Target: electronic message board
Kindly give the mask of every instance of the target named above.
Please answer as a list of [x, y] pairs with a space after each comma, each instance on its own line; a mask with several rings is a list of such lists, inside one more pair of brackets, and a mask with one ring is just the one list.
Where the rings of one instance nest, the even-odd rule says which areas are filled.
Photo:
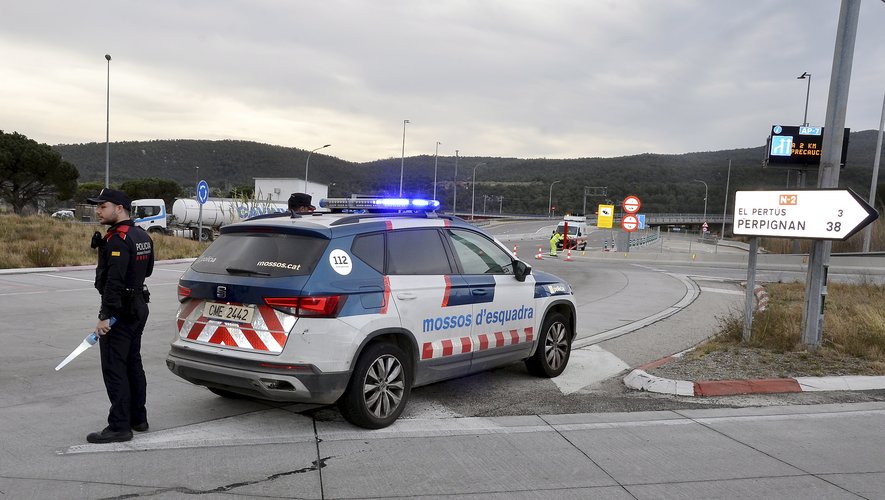
[[[782, 166], [792, 168], [800, 168], [814, 166], [819, 166], [823, 144], [824, 127], [801, 126], [788, 126], [774, 125], [771, 129], [766, 148], [766, 166]], [[844, 133], [840, 165], [844, 167], [847, 154], [850, 129], [845, 128]]]

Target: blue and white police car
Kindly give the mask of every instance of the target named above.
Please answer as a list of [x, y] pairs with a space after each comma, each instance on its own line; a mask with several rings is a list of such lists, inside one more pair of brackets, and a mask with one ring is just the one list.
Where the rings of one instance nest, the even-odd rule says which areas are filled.
[[576, 330], [575, 302], [569, 283], [550, 274], [535, 272], [482, 230], [458, 218], [436, 214], [437, 201], [406, 199], [326, 199], [320, 204], [333, 212], [250, 220], [222, 227], [220, 237], [183, 273], [178, 286], [177, 332], [166, 361], [174, 374], [224, 397], [251, 396], [274, 401], [336, 404], [347, 421], [366, 428], [381, 428], [393, 423], [403, 411], [413, 387], [462, 376], [523, 360], [529, 372], [544, 377], [556, 377], [566, 368]]

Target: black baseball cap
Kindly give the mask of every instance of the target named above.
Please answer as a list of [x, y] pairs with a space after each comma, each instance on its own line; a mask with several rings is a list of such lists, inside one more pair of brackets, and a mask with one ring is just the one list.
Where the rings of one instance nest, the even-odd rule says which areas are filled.
[[302, 207], [307, 207], [311, 209], [311, 210], [315, 210], [315, 207], [311, 205], [312, 197], [305, 193], [292, 193], [288, 201], [288, 207], [293, 210]]
[[105, 202], [110, 202], [124, 207], [127, 211], [131, 211], [131, 201], [127, 194], [121, 191], [105, 188], [103, 188], [97, 197], [87, 199], [87, 202], [94, 205], [99, 205]]

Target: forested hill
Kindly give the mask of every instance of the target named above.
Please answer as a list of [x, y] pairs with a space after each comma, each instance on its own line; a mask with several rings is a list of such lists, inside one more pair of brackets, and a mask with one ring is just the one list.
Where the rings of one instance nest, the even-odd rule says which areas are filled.
[[[764, 146], [750, 148], [673, 155], [647, 154], [609, 158], [547, 159], [526, 159], [491, 157], [461, 157], [458, 161], [458, 211], [470, 211], [473, 200], [476, 213], [481, 213], [484, 203], [487, 212], [532, 213], [546, 213], [551, 183], [558, 181], [553, 188], [553, 203], [558, 214], [567, 211], [577, 213], [582, 210], [584, 187], [607, 187], [608, 199], [618, 202], [628, 193], [641, 197], [644, 212], [699, 212], [703, 210], [704, 185], [696, 180], [707, 182], [709, 191], [707, 205], [709, 213], [722, 212], [729, 158], [732, 164], [729, 192], [741, 189], [779, 189], [795, 185], [796, 173], [780, 167], [761, 168]], [[142, 178], [172, 179], [191, 191], [199, 176], [221, 193], [240, 186], [252, 186], [254, 177], [303, 177], [308, 151], [245, 141], [159, 140], [155, 141], [110, 143], [111, 184]], [[400, 158], [392, 158], [365, 163], [354, 163], [323, 154], [321, 150], [310, 156], [309, 181], [330, 184], [330, 196], [346, 196], [353, 193], [385, 195], [395, 195], [399, 192]], [[873, 130], [851, 133], [847, 163], [840, 175], [840, 187], [850, 187], [866, 198], [869, 189], [877, 132]], [[80, 182], [103, 181], [105, 172], [105, 143], [53, 146], [80, 170]], [[405, 158], [403, 192], [431, 196], [433, 190], [434, 158], [431, 154]], [[442, 155], [438, 160], [437, 179], [437, 196], [447, 208], [452, 205], [456, 158]], [[809, 170], [807, 187], [816, 187], [817, 167]], [[475, 199], [471, 197], [473, 171], [477, 163]], [[605, 198], [587, 198], [588, 211]]]

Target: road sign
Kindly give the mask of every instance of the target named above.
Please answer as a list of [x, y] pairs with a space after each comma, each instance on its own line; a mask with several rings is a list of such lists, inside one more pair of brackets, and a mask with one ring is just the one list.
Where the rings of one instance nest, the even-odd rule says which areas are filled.
[[637, 230], [639, 223], [638, 218], [634, 215], [625, 215], [622, 220], [622, 227], [625, 231], [629, 232], [633, 232]]
[[597, 228], [606, 228], [611, 229], [613, 225], [614, 215], [614, 205], [604, 205], [600, 204], [598, 207]]
[[623, 209], [626, 213], [630, 214], [634, 214], [638, 212], [641, 206], [640, 201], [638, 197], [633, 195], [629, 195], [624, 199], [622, 203]]
[[705, 220], [702, 225], [702, 229], [704, 233], [708, 232], [708, 227], [709, 227], [707, 222]]
[[638, 221], [639, 225], [638, 229], [646, 229], [646, 215], [644, 214], [637, 214]]
[[204, 180], [200, 180], [197, 186], [197, 199], [200, 204], [205, 204], [208, 199], [208, 183]]
[[739, 235], [832, 240], [845, 240], [877, 218], [879, 213], [851, 190], [835, 189], [817, 190], [747, 191], [737, 191], [735, 197], [734, 234]]
[[[783, 166], [791, 168], [801, 168], [819, 165], [822, 152], [824, 127], [811, 126], [791, 126], [773, 125], [770, 130], [770, 134], [768, 140], [766, 166]], [[840, 164], [844, 167], [847, 155], [850, 129], [845, 128], [844, 133]]]

